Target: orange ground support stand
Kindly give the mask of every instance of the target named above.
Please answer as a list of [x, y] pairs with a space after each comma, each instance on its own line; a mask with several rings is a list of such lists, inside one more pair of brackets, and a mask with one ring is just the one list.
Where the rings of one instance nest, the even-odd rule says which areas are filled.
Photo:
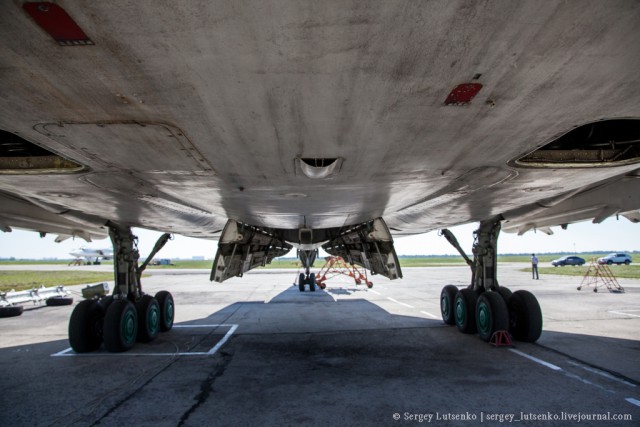
[[625, 292], [623, 287], [619, 285], [613, 273], [607, 264], [599, 264], [593, 259], [580, 285], [576, 289], [581, 290], [583, 286], [594, 286], [593, 292], [598, 292], [598, 286], [606, 286], [609, 291], [619, 293]]
[[326, 262], [316, 276], [316, 283], [321, 289], [325, 289], [326, 287], [325, 281], [334, 277], [342, 275], [350, 277], [354, 279], [356, 285], [365, 284], [369, 289], [373, 286], [372, 282], [368, 280], [366, 270], [358, 268], [356, 265], [348, 265], [341, 257], [333, 256], [325, 258]]

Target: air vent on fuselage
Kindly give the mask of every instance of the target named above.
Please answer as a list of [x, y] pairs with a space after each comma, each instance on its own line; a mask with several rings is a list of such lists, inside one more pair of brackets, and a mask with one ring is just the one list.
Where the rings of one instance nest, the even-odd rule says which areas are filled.
[[342, 162], [342, 158], [298, 158], [297, 160], [300, 169], [303, 173], [306, 176], [313, 179], [319, 179], [326, 178], [338, 172], [340, 169]]
[[0, 174], [23, 174], [46, 173], [68, 173], [77, 172], [83, 170], [83, 166], [57, 155], [44, 148], [30, 142], [19, 136], [7, 131], [0, 130]]
[[611, 119], [586, 124], [575, 128], [537, 150], [515, 161], [515, 165], [530, 167], [551, 167], [555, 168], [570, 167], [597, 167], [616, 166], [640, 162], [640, 119]]

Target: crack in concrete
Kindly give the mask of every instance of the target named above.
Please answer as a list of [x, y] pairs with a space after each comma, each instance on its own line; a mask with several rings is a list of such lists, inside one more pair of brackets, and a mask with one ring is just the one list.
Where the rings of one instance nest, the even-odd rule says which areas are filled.
[[[203, 404], [208, 400], [213, 391], [213, 385], [217, 379], [224, 375], [225, 372], [232, 359], [232, 353], [224, 351], [219, 353], [222, 358], [221, 362], [217, 363], [213, 372], [208, 375], [206, 379], [201, 382], [200, 387], [200, 391], [194, 398], [195, 402], [182, 416], [177, 426], [178, 427], [184, 426], [191, 415]], [[230, 341], [234, 339], [233, 336]]]

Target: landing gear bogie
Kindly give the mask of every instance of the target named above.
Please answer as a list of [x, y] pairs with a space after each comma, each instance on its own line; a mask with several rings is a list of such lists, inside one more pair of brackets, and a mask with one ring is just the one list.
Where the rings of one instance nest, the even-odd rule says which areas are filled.
[[[540, 337], [542, 330], [542, 313], [538, 302], [533, 294], [525, 290], [520, 290], [515, 292], [505, 291], [490, 291], [479, 294], [468, 287], [457, 291], [456, 286], [446, 285], [441, 292], [441, 311], [443, 322], [450, 325], [455, 324], [460, 332], [470, 334], [477, 334], [482, 339], [488, 342], [496, 331], [509, 331], [515, 340], [525, 342], [534, 342]], [[455, 295], [455, 299], [451, 300], [451, 295]]]
[[73, 311], [69, 324], [69, 340], [74, 351], [80, 353], [97, 350], [103, 342], [106, 350], [112, 352], [122, 352], [131, 349], [137, 342], [149, 342], [155, 339], [161, 331], [169, 331], [173, 326], [175, 314], [174, 299], [168, 291], [160, 291], [154, 297], [143, 292], [140, 280], [142, 273], [153, 257], [172, 236], [166, 233], [159, 238], [143, 265], [138, 265], [139, 255], [137, 248], [137, 237], [132, 234], [130, 227], [108, 222], [109, 233], [114, 249], [114, 266], [115, 280], [114, 291], [112, 295], [80, 302]]
[[501, 223], [504, 219], [500, 214], [491, 218], [481, 221], [478, 229], [474, 232], [473, 259], [469, 258], [459, 244], [453, 233], [445, 229], [440, 232], [456, 249], [465, 260], [471, 269], [471, 283], [468, 287], [457, 292], [453, 308], [451, 308], [450, 299], [455, 287], [448, 285], [441, 292], [441, 309], [443, 320], [446, 324], [451, 324], [451, 312], [455, 317], [455, 323], [461, 332], [470, 333], [476, 332], [484, 341], [491, 341], [496, 332], [512, 334], [515, 339], [527, 342], [535, 342], [540, 336], [542, 329], [542, 314], [537, 300], [530, 292], [522, 291], [511, 292], [508, 288], [499, 286], [497, 278], [497, 242], [501, 227]]

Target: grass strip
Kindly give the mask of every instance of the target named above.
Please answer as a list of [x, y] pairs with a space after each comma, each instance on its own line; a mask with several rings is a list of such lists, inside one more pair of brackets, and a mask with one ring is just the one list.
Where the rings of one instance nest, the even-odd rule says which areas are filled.
[[47, 287], [56, 286], [67, 286], [108, 281], [113, 281], [113, 273], [102, 272], [76, 271], [31, 271], [7, 270], [5, 271], [0, 271], [0, 291], [21, 290], [27, 290], [43, 286]]

